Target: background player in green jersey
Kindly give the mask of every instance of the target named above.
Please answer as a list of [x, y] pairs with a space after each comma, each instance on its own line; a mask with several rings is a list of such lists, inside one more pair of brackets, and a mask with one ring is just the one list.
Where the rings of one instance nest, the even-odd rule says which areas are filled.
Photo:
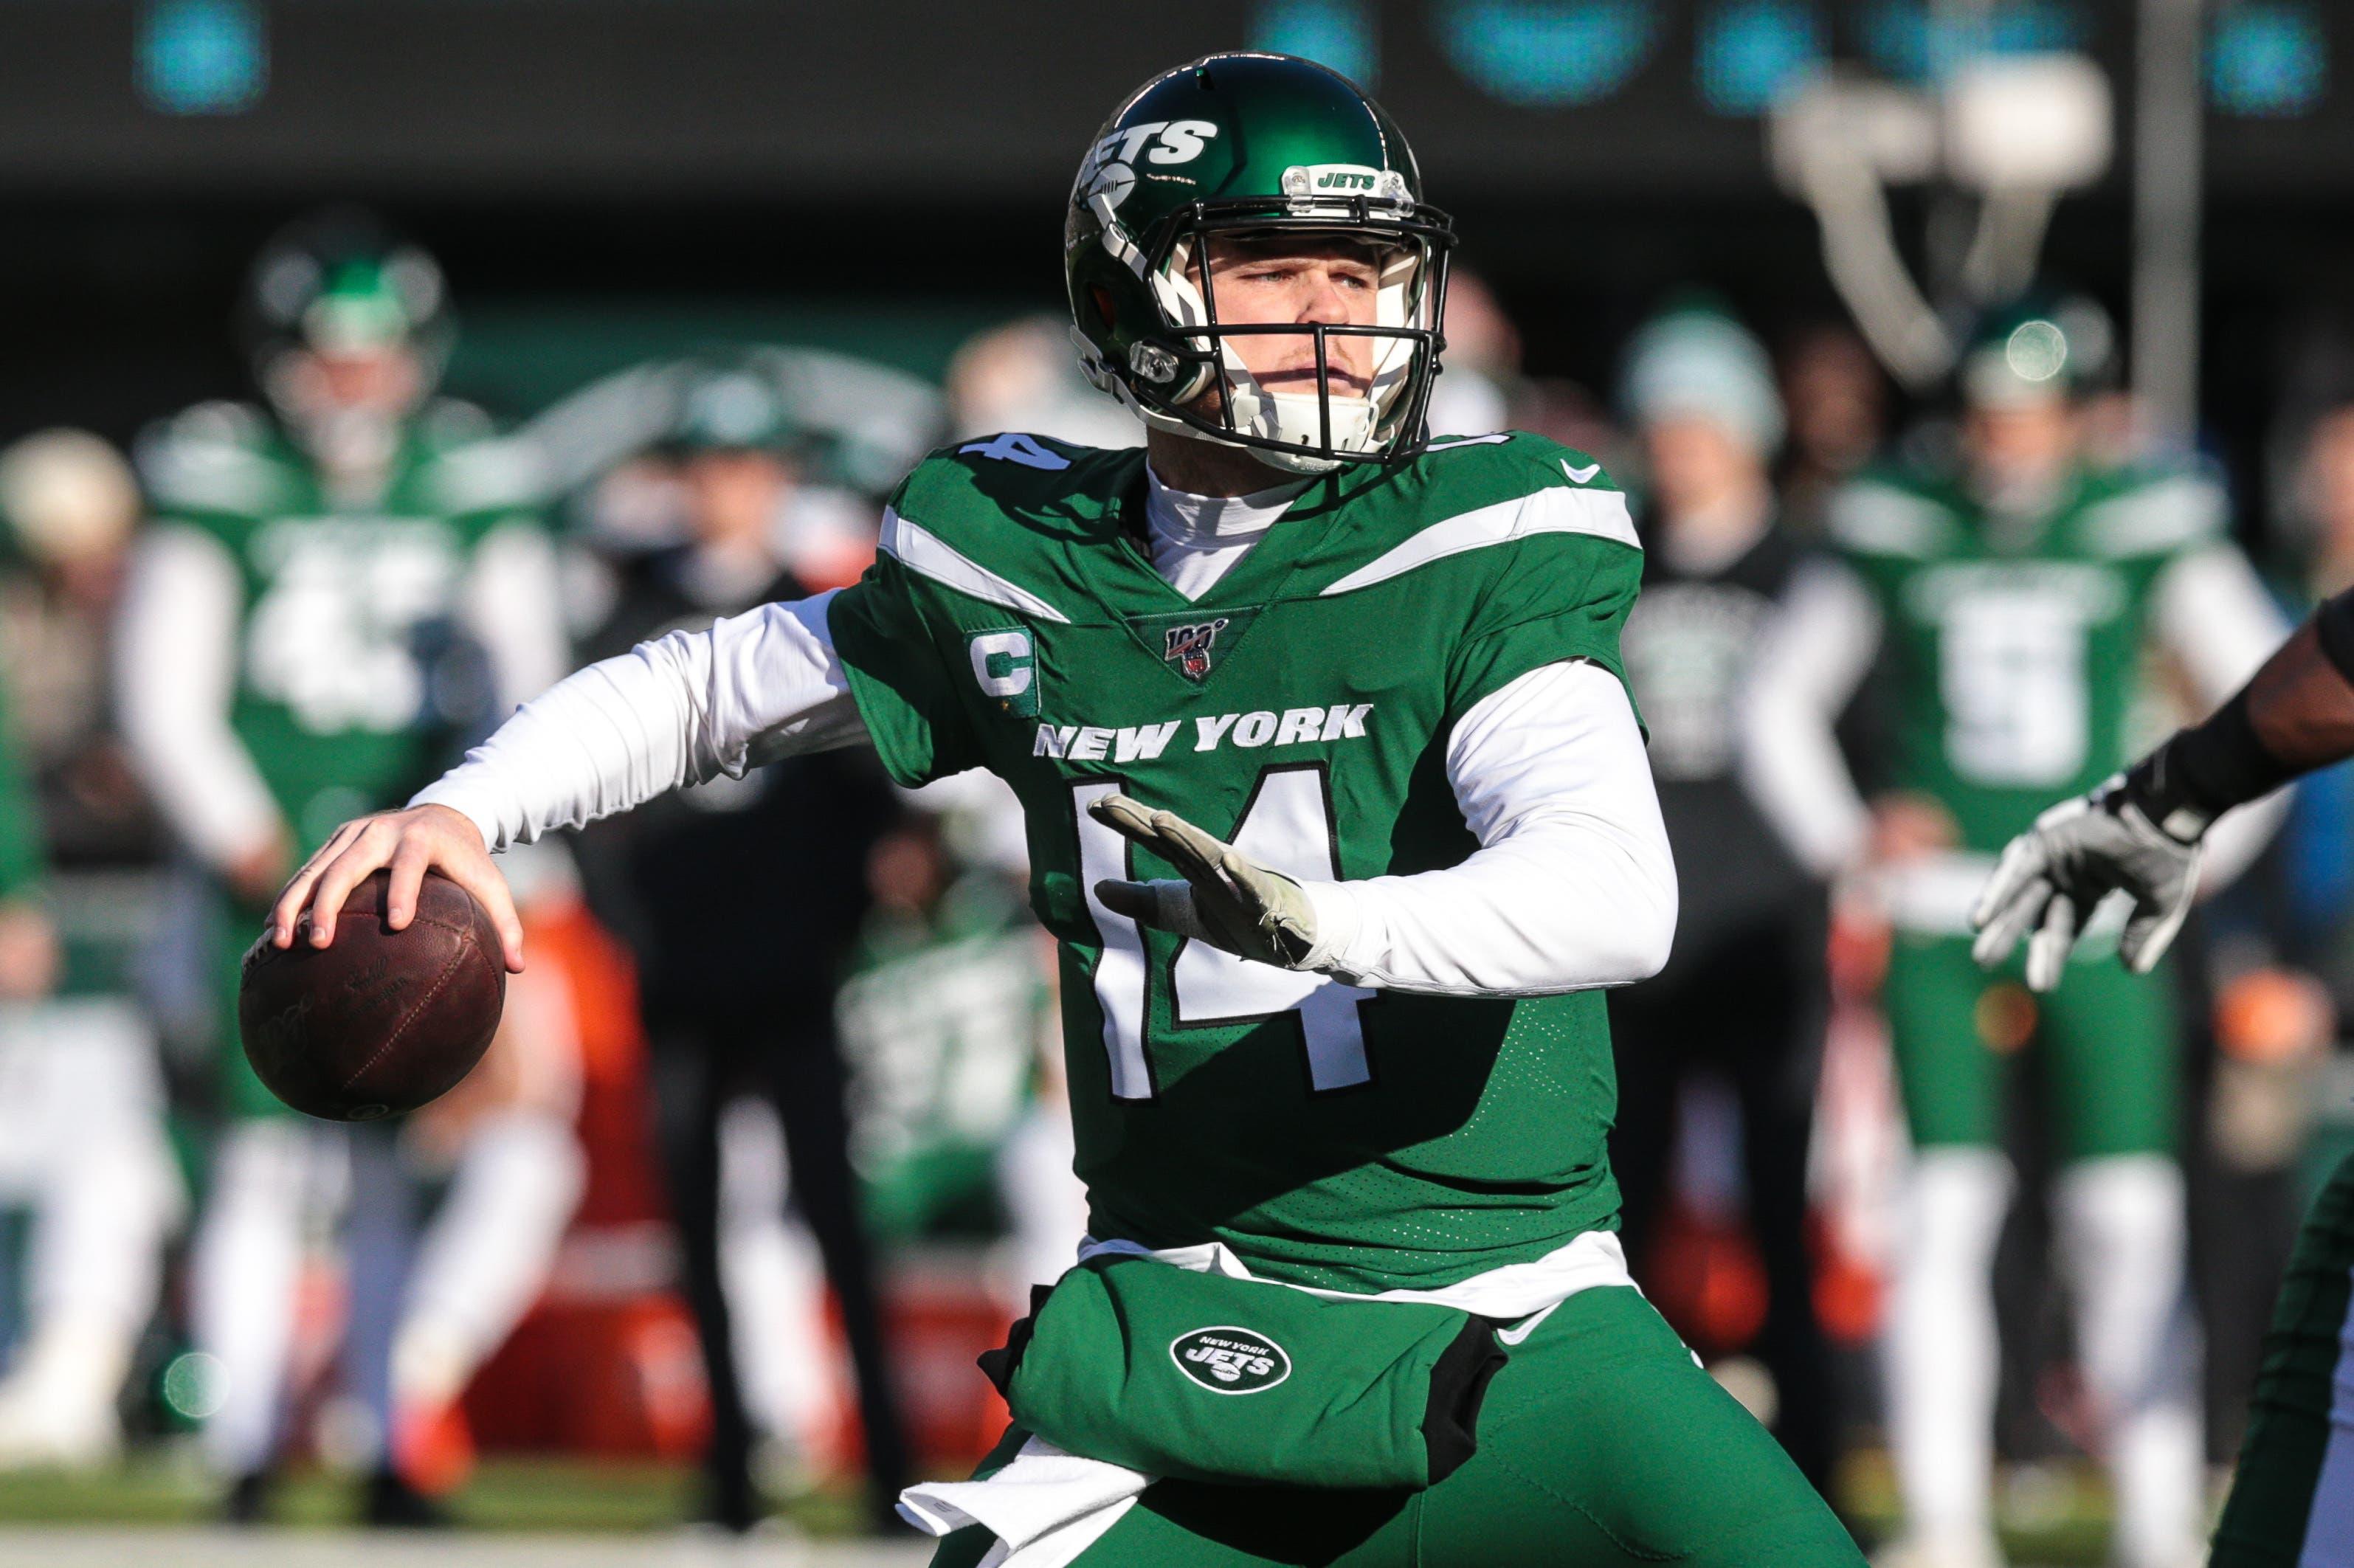
[[[2098, 463], [2077, 400], [2106, 326], [2085, 305], [2031, 303], [1992, 316], [1963, 362], [1959, 461], [1951, 471], [1916, 468], [1870, 476], [1838, 494], [1829, 510], [1834, 556], [1793, 588], [1788, 612], [1764, 649], [1746, 715], [1748, 766], [1757, 798], [1825, 875], [1871, 864], [1894, 932], [1883, 998], [1914, 1155], [1888, 1333], [1891, 1436], [1911, 1538], [1893, 1557], [1942, 1567], [1997, 1562], [1988, 1495], [1997, 1354], [1989, 1273], [2012, 1178], [1999, 1142], [2005, 1054], [2033, 1039], [2050, 1086], [2062, 1171], [2053, 1197], [2084, 1361], [2119, 1495], [2118, 1561], [2172, 1565], [2194, 1541], [2201, 1457], [2192, 1355], [2181, 1335], [2183, 1197], [2174, 1155], [2178, 1049], [2168, 987], [2102, 966], [2080, 965], [2040, 1004], [1971, 964], [1966, 916], [1996, 851], [2058, 790], [2085, 788], [2119, 767], [2151, 692], [2144, 659], [2154, 646], [2173, 656], [2201, 705], [2221, 700], [2279, 634], [2271, 603], [2227, 535], [2224, 498], [2200, 472], [2113, 470]], [[1887, 740], [1868, 808], [1832, 737], [1833, 722], [1867, 672], [1882, 680]]]
[[[2105, 901], [2125, 914], [2116, 956], [2133, 974], [2152, 970], [2179, 930], [2199, 883], [2204, 842], [2218, 819], [2304, 774], [2354, 755], [2354, 593], [2331, 598], [2245, 686], [2202, 725], [2179, 732], [2127, 772], [2047, 811], [2007, 846], [1974, 914], [1980, 959], [2003, 964], [2024, 936], [2026, 982], [2041, 992], [2062, 982], [2081, 931]], [[2276, 1304], [2232, 1488], [2212, 1545], [2212, 1568], [2327, 1568], [2354, 1562], [2354, 1421], [2345, 1402], [2354, 1368], [2354, 1157], [2334, 1171], [2308, 1213]]]
[[[258, 1083], [240, 1050], [234, 1011], [239, 959], [275, 885], [345, 816], [401, 800], [510, 705], [563, 673], [565, 646], [535, 463], [465, 406], [429, 399], [451, 334], [440, 274], [429, 257], [355, 213], [330, 213], [294, 226], [271, 241], [254, 266], [243, 324], [270, 410], [220, 403], [192, 408], [152, 434], [140, 455], [152, 514], [121, 612], [117, 678], [124, 733], [154, 798], [227, 905], [216, 936], [222, 1132], [193, 1261], [192, 1315], [197, 1341], [224, 1366], [225, 1402], [205, 1433], [210, 1458], [238, 1487], [235, 1508], [249, 1513], [272, 1450], [306, 1203], [332, 1188], [346, 1140], [293, 1116]], [[578, 1178], [568, 1124], [539, 1117], [474, 1145], [505, 1173], [478, 1187], [560, 1226]], [[357, 1280], [355, 1333], [387, 1338], [401, 1296], [398, 1274], [376, 1288]], [[483, 1250], [525, 1269], [554, 1243], [551, 1234]], [[353, 1184], [362, 1208], [388, 1201], [387, 1179]], [[349, 1147], [381, 1162], [389, 1148], [372, 1133]]]
[[[1673, 930], [1674, 876], [1617, 648], [1641, 564], [1622, 497], [1584, 455], [1517, 433], [1423, 440], [1451, 228], [1429, 207], [1398, 128], [1341, 78], [1286, 56], [1222, 55], [1157, 77], [1114, 112], [1080, 167], [1066, 229], [1067, 279], [1087, 373], [1147, 421], [1146, 450], [1103, 452], [1012, 433], [962, 443], [921, 463], [895, 494], [875, 568], [855, 587], [646, 644], [541, 696], [409, 810], [347, 823], [281, 895], [271, 939], [331, 941], [342, 890], [390, 863], [396, 924], [429, 863], [475, 889], [510, 933], [514, 918], [487, 851], [794, 749], [867, 741], [904, 785], [985, 766], [1013, 786], [1027, 816], [1033, 907], [1057, 941], [1068, 1080], [1096, 1255], [1152, 1257], [1250, 1291], [1415, 1302], [1496, 1320], [1509, 1360], [1488, 1390], [1474, 1457], [1427, 1491], [1371, 1492], [1161, 1482], [1088, 1458], [1062, 1462], [1096, 1495], [1059, 1540], [1085, 1563], [1854, 1563], [1853, 1543], [1767, 1435], [1707, 1377], [1626, 1278], [1604, 1140], [1614, 1100], [1603, 988], [1657, 971]], [[1246, 1428], [1258, 1406], [1212, 1391], [1147, 1416]], [[957, 1531], [938, 1561], [968, 1564], [1025, 1531], [1013, 1521]], [[1337, 1359], [1305, 1347], [1288, 1375], [1311, 1390]], [[1043, 1451], [1016, 1430], [998, 1463], [1035, 1467]]]

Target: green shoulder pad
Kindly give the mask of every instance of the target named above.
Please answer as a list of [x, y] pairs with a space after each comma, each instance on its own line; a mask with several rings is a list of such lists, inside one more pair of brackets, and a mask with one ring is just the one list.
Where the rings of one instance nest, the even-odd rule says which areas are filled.
[[1443, 438], [1432, 442], [1402, 471], [1405, 475], [1437, 488], [1450, 499], [1461, 499], [1476, 505], [1522, 496], [1549, 486], [1616, 492], [1618, 488], [1596, 459], [1545, 437], [1525, 431], [1508, 431], [1487, 435]]

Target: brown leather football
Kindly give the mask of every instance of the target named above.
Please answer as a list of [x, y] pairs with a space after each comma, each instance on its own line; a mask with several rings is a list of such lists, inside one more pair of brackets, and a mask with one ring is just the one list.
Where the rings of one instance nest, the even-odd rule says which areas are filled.
[[416, 1109], [453, 1087], [480, 1061], [496, 1029], [503, 1010], [505, 977], [498, 934], [488, 914], [470, 894], [437, 873], [426, 875], [413, 919], [399, 932], [387, 930], [383, 917], [389, 874], [380, 870], [357, 885], [344, 904], [330, 947], [312, 948], [306, 924], [286, 950], [258, 941], [243, 959], [239, 1000], [240, 1032], [248, 1058], [264, 1085], [292, 1107], [317, 1118], [347, 1121], [367, 1120]]

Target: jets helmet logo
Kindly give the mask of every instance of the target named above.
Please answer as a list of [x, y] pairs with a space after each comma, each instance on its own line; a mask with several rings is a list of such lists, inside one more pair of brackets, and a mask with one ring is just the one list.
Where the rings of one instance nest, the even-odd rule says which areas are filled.
[[1187, 677], [1198, 681], [1209, 674], [1212, 665], [1212, 650], [1217, 635], [1230, 624], [1228, 618], [1219, 618], [1209, 621], [1172, 626], [1166, 630], [1163, 658]]
[[1169, 1348], [1172, 1361], [1189, 1378], [1211, 1392], [1226, 1394], [1248, 1394], [1270, 1389], [1288, 1377], [1292, 1364], [1287, 1353], [1270, 1339], [1251, 1330], [1220, 1325], [1180, 1336]]

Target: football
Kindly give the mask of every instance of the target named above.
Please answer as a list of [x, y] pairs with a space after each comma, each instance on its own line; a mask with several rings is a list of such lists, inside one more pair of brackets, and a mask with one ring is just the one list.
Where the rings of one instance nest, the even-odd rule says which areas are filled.
[[497, 932], [488, 915], [471, 895], [438, 873], [426, 875], [411, 923], [396, 933], [384, 923], [389, 874], [379, 871], [356, 886], [343, 905], [331, 947], [314, 948], [302, 929], [288, 949], [259, 940], [243, 959], [239, 1002], [240, 1032], [247, 1057], [264, 1085], [290, 1107], [319, 1118], [345, 1121], [368, 1120], [416, 1109], [452, 1088], [479, 1062], [495, 1032], [504, 1006], [505, 975]]

